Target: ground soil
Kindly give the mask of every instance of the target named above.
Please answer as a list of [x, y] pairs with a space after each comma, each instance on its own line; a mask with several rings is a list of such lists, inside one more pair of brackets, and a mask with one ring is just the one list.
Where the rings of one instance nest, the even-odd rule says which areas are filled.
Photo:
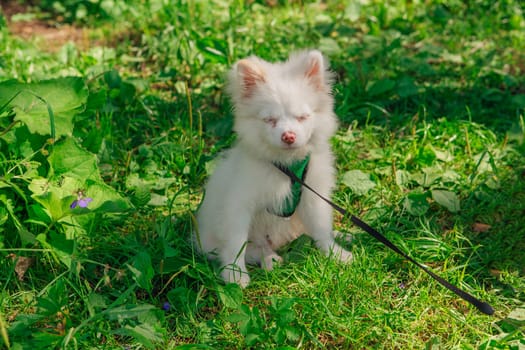
[[[21, 38], [25, 40], [31, 40], [38, 39], [34, 42], [43, 50], [53, 52], [58, 51], [62, 46], [68, 42], [74, 42], [79, 48], [89, 48], [90, 42], [87, 29], [61, 23], [59, 18], [52, 20], [47, 20], [39, 19], [36, 15], [36, 11], [26, 4], [22, 4], [15, 0], [0, 0], [0, 8], [7, 20], [9, 32], [13, 35]], [[35, 16], [28, 16], [28, 20], [18, 20], [13, 16], [20, 14], [35, 14]]]

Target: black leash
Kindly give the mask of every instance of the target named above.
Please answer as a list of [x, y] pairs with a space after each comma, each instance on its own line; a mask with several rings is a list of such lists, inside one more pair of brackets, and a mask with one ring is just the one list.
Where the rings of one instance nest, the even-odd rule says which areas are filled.
[[494, 310], [491, 305], [478, 299], [442, 278], [430, 270], [430, 269], [416, 261], [400, 249], [383, 235], [357, 217], [349, 213], [348, 211], [324, 197], [303, 181], [287, 168], [278, 164], [274, 164], [278, 169], [289, 177], [293, 182], [297, 182], [311, 191], [331, 206], [345, 217], [350, 217], [350, 219], [353, 223], [392, 250], [417, 266], [446, 288], [473, 305], [480, 311], [485, 314], [490, 315], [494, 314]]

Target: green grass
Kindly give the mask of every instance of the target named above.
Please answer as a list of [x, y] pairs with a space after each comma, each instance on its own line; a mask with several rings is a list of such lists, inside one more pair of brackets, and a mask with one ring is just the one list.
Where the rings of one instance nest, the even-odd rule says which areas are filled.
[[[86, 29], [87, 48], [80, 43], [65, 43], [58, 52], [48, 52], [44, 39], [21, 40], [6, 27], [7, 17], [0, 14], [0, 313], [0, 344], [9, 349], [145, 349], [237, 349], [241, 348], [362, 349], [519, 349], [525, 346], [525, 156], [525, 9], [519, 1], [382, 1], [275, 2], [153, 1], [63, 1], [59, 7], [43, 0], [38, 7], [25, 7], [33, 16], [14, 16], [12, 21], [36, 18], [51, 24], [58, 17]], [[356, 257], [351, 266], [342, 266], [322, 255], [305, 236], [281, 250], [285, 263], [271, 272], [252, 267], [252, 284], [244, 291], [233, 285], [225, 285], [217, 278], [217, 267], [194, 252], [188, 240], [193, 224], [192, 213], [197, 207], [214, 157], [233, 142], [231, 107], [223, 94], [224, 74], [234, 61], [251, 54], [278, 61], [299, 48], [319, 48], [328, 56], [337, 75], [334, 92], [341, 128], [333, 140], [339, 177], [333, 199], [374, 226], [415, 258], [461, 288], [493, 304], [496, 314], [486, 317], [338, 215], [335, 228], [354, 237], [347, 244]], [[61, 91], [44, 99], [51, 107], [56, 134], [36, 131], [51, 118], [46, 104], [26, 91]], [[87, 208], [67, 209], [72, 200], [93, 197]], [[65, 76], [82, 77], [82, 86], [74, 86]], [[15, 78], [20, 84], [7, 87], [6, 80]], [[43, 88], [38, 81], [54, 79]], [[354, 181], [358, 173], [366, 184]], [[66, 102], [80, 103], [77, 110]], [[21, 95], [9, 101], [16, 90]]]

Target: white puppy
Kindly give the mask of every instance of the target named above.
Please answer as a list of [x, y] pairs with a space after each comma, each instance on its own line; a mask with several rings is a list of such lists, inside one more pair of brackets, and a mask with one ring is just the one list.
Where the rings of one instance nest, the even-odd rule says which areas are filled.
[[[332, 211], [329, 206], [309, 190], [292, 185], [292, 181], [274, 165], [299, 169], [299, 176], [304, 176], [304, 181], [328, 198], [334, 185], [334, 166], [329, 141], [337, 127], [331, 92], [331, 76], [324, 58], [318, 50], [293, 54], [288, 61], [273, 64], [253, 56], [236, 63], [230, 72], [228, 90], [234, 104], [235, 122], [234, 128], [238, 137], [235, 145], [219, 162], [207, 185], [204, 199], [197, 214], [198, 226], [196, 238], [201, 250], [210, 256], [218, 258], [223, 266], [222, 276], [226, 282], [236, 282], [244, 288], [250, 280], [245, 263], [259, 263], [263, 268], [272, 269], [272, 262], [281, 260], [274, 250], [305, 233], [312, 237], [318, 247], [327, 255], [332, 254], [345, 263], [352, 260], [352, 254], [335, 243], [332, 228]], [[290, 205], [298, 202], [296, 208]]]

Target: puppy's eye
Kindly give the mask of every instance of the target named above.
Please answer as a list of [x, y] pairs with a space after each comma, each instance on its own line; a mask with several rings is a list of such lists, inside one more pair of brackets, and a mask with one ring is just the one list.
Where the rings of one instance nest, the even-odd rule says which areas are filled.
[[303, 122], [309, 118], [309, 115], [307, 114], [303, 114], [296, 117], [296, 119], [297, 121], [302, 122]]
[[277, 118], [273, 117], [267, 117], [263, 119], [264, 122], [274, 127], [276, 126], [277, 122]]

